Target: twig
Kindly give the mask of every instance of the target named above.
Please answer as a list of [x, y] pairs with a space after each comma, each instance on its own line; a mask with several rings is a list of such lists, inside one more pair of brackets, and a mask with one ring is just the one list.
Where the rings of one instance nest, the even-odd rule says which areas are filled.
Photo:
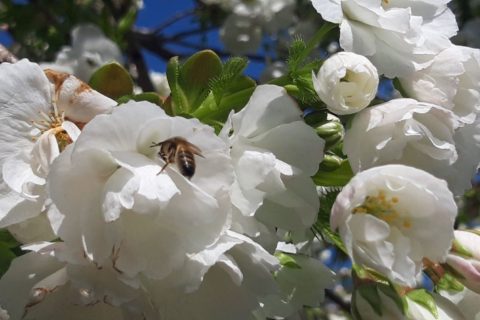
[[156, 34], [159, 33], [171, 25], [177, 22], [182, 19], [193, 15], [197, 12], [197, 8], [193, 8], [182, 12], [179, 12], [172, 17], [161, 24], [154, 29], [152, 32]]
[[139, 46], [144, 48], [158, 55], [163, 59], [168, 61], [172, 57], [179, 55], [163, 47], [164, 39], [160, 35], [156, 35], [148, 31], [145, 31], [136, 29], [132, 31], [132, 36], [134, 37], [135, 41]]
[[208, 26], [210, 27], [202, 28], [197, 28], [180, 32], [170, 37], [166, 37], [165, 39], [169, 41], [177, 40], [179, 39], [193, 35], [209, 32], [209, 31], [217, 29], [217, 27], [213, 26]]
[[140, 49], [140, 45], [137, 40], [138, 40], [133, 33], [129, 34], [127, 38], [129, 43], [128, 48], [128, 55], [130, 59], [131, 63], [132, 63], [136, 66], [138, 78], [137, 79], [138, 85], [145, 91], [154, 91], [154, 87], [151, 80], [148, 69]]
[[[208, 48], [206, 47], [192, 43], [186, 41], [178, 40], [169, 40], [165, 39], [165, 42], [170, 42], [177, 45], [196, 50], [203, 50]], [[230, 57], [234, 55], [217, 48], [213, 48], [209, 46], [208, 49], [210, 49], [213, 51], [218, 55], [222, 57]], [[247, 59], [263, 62], [265, 62], [265, 56], [261, 55], [249, 54], [251, 55], [246, 55]]]

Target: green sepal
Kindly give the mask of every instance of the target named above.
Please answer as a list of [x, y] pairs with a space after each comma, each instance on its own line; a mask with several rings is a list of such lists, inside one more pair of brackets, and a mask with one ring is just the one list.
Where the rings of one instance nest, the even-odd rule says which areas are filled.
[[301, 269], [301, 266], [297, 263], [295, 259], [292, 255], [281, 252], [276, 252], [275, 255], [279, 261], [282, 266], [293, 269]]
[[232, 57], [224, 63], [221, 74], [215, 78], [211, 79], [209, 85], [212, 93], [215, 99], [215, 103], [220, 106], [221, 101], [224, 96], [225, 92], [232, 91], [232, 81], [236, 80], [242, 73], [248, 64], [248, 59], [241, 57]]
[[[459, 281], [457, 277], [462, 277], [461, 275], [455, 276], [456, 273], [455, 270], [451, 270], [451, 272], [445, 270], [445, 272], [438, 282], [436, 282], [435, 286], [437, 291], [445, 290], [446, 291], [451, 291], [460, 292], [464, 290], [464, 285]], [[450, 269], [447, 265], [445, 269]]]
[[120, 97], [117, 101], [119, 104], [123, 104], [131, 100], [138, 101], [147, 101], [155, 104], [159, 106], [162, 106], [162, 100], [158, 94], [154, 92], [146, 92], [142, 93], [133, 95], [128, 95]]
[[130, 75], [123, 66], [116, 62], [112, 62], [102, 66], [94, 72], [90, 79], [89, 84], [92, 88], [110, 98], [116, 100], [123, 96], [133, 94], [134, 83]]
[[433, 297], [429, 292], [424, 289], [418, 289], [408, 292], [406, 295], [409, 299], [422, 306], [426, 308], [434, 317], [434, 318], [438, 319], [439, 315], [437, 306]]
[[318, 125], [315, 129], [317, 133], [320, 137], [325, 139], [326, 138], [330, 137], [339, 133], [343, 133], [344, 129], [343, 130], [343, 125], [338, 121], [328, 121], [328, 122]]
[[170, 115], [175, 115], [179, 113], [184, 113], [188, 111], [189, 107], [189, 103], [187, 98], [184, 93], [182, 88], [179, 83], [180, 73], [180, 65], [178, 57], [172, 57], [167, 64], [166, 73], [167, 78], [171, 92], [171, 99], [169, 102], [169, 111], [171, 111], [166, 113]]
[[319, 234], [327, 241], [333, 244], [341, 250], [348, 255], [347, 249], [343, 243], [339, 234], [331, 229], [330, 224], [330, 215], [331, 209], [334, 203], [339, 192], [339, 190], [332, 190], [326, 192], [321, 196], [320, 201], [320, 208], [318, 213], [317, 220], [312, 227], [312, 232]]
[[340, 168], [345, 160], [340, 157], [336, 155], [330, 154], [325, 154], [324, 158], [320, 164], [319, 169], [320, 170], [324, 172], [329, 172], [334, 171]]
[[[193, 112], [192, 115], [204, 122], [207, 122], [213, 120], [224, 122], [232, 110], [236, 112], [242, 109], [246, 105], [255, 89], [256, 85], [254, 80], [244, 75], [240, 75], [229, 83], [223, 90], [223, 91], [219, 100], [218, 97], [219, 92], [217, 92], [217, 99], [213, 93], [208, 96], [198, 109]], [[220, 100], [220, 104], [216, 103]]]
[[349, 163], [345, 158], [336, 170], [331, 171], [319, 170], [312, 178], [316, 185], [323, 186], [337, 186], [341, 187], [346, 185], [354, 175]]

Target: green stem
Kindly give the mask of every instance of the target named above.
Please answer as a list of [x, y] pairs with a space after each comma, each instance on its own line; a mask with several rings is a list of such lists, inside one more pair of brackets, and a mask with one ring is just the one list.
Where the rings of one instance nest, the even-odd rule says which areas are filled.
[[[299, 60], [298, 59], [300, 65], [310, 54], [322, 41], [328, 32], [334, 29], [338, 25], [327, 22], [325, 22], [322, 26], [316, 33], [308, 42], [305, 49], [302, 53]], [[291, 83], [292, 80], [289, 74], [271, 80], [267, 83], [281, 86], [285, 86]]]
[[329, 22], [325, 22], [322, 26], [316, 33], [308, 42], [306, 46], [306, 48], [302, 53], [299, 60], [301, 62], [307, 58], [309, 56], [313, 49], [315, 49], [322, 41], [326, 35], [338, 25], [330, 23]]

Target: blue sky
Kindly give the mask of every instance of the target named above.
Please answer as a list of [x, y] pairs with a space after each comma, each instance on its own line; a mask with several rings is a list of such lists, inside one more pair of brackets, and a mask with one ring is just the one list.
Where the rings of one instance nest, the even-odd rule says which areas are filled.
[[[194, 0], [144, 0], [144, 8], [139, 13], [136, 24], [139, 27], [144, 27], [151, 28], [157, 26], [179, 12], [193, 8], [194, 4]], [[188, 30], [195, 27], [190, 18], [185, 18], [165, 29], [165, 34], [172, 34], [181, 31]], [[144, 55], [148, 65], [153, 70], [165, 72], [165, 62], [154, 55], [144, 51]], [[216, 30], [207, 34], [208, 44], [209, 48], [223, 48]], [[263, 64], [259, 63], [251, 62], [246, 73], [257, 78], [263, 67]], [[0, 43], [8, 47], [11, 42], [11, 40], [6, 33], [0, 31]], [[200, 36], [188, 38], [190, 42], [198, 42]], [[171, 47], [178, 50], [183, 48]]]

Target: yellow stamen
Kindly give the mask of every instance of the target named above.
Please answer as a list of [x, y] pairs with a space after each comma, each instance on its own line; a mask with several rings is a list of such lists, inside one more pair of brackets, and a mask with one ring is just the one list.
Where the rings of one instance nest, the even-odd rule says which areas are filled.
[[396, 207], [399, 202], [399, 198], [395, 196], [388, 198], [384, 190], [379, 190], [377, 195], [375, 196], [370, 195], [365, 197], [365, 201], [359, 206], [355, 207], [352, 211], [353, 214], [370, 214], [392, 225], [405, 228], [411, 228], [412, 224], [411, 220], [407, 217], [403, 217], [401, 213], [398, 212]]

